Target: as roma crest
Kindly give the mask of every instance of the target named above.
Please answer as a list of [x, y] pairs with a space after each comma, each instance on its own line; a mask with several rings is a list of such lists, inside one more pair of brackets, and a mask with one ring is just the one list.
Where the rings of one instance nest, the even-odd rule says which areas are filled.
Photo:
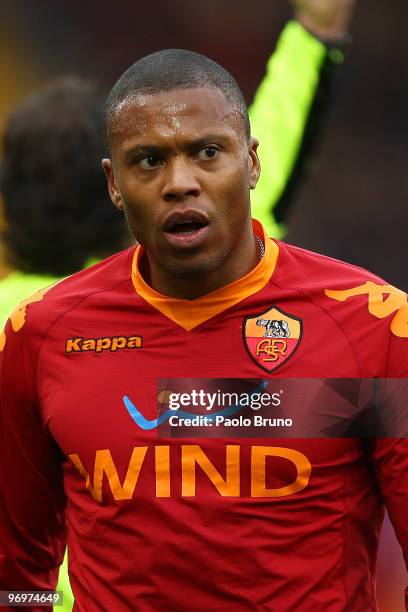
[[272, 307], [267, 311], [254, 316], [245, 318], [243, 324], [243, 337], [244, 343], [249, 354], [256, 364], [264, 370], [269, 373], [283, 365], [293, 354], [299, 345], [302, 337], [302, 323], [301, 319], [291, 315], [276, 307]]

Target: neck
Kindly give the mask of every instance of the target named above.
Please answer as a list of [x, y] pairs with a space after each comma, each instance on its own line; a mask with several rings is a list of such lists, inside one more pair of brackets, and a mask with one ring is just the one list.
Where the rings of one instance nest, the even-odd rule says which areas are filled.
[[192, 300], [201, 297], [233, 282], [246, 275], [259, 263], [261, 256], [258, 242], [253, 234], [252, 225], [249, 225], [246, 234], [239, 237], [239, 241], [220, 265], [214, 271], [200, 275], [192, 271], [191, 275], [181, 277], [170, 274], [160, 266], [151, 265], [148, 255], [141, 267], [141, 274], [151, 287], [160, 294], [180, 299]]

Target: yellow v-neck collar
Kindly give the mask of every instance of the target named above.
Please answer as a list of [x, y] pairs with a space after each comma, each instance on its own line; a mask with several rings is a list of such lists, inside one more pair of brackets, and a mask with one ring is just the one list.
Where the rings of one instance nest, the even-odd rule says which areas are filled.
[[154, 308], [188, 332], [223, 311], [262, 289], [270, 279], [274, 271], [279, 253], [279, 247], [274, 241], [268, 238], [263, 227], [260, 222], [253, 220], [253, 229], [255, 234], [261, 238], [265, 246], [264, 256], [254, 268], [244, 276], [208, 294], [192, 300], [181, 299], [165, 296], [157, 292], [146, 283], [139, 271], [140, 260], [144, 249], [139, 244], [135, 250], [132, 265], [132, 281], [137, 293], [143, 298]]

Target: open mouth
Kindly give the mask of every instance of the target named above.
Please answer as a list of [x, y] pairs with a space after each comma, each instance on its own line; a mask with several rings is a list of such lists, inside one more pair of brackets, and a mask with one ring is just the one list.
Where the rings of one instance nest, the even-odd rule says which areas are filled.
[[197, 210], [190, 210], [186, 211], [175, 211], [168, 216], [163, 228], [167, 243], [177, 249], [195, 249], [203, 245], [207, 237], [209, 230], [210, 221], [206, 214]]
[[167, 229], [167, 232], [173, 234], [183, 234], [195, 232], [201, 229], [207, 225], [209, 225], [203, 222], [193, 221], [185, 221], [183, 222], [179, 222], [172, 225]]

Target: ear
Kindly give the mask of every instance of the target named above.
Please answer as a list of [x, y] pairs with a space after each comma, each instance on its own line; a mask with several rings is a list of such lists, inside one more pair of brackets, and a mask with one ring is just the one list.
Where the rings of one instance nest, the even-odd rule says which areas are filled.
[[259, 158], [257, 152], [259, 142], [256, 138], [252, 137], [249, 139], [248, 150], [249, 179], [250, 189], [255, 189], [257, 183], [260, 175], [261, 168]]
[[110, 159], [104, 158], [102, 161], [102, 166], [106, 175], [108, 183], [108, 188], [111, 199], [114, 205], [118, 210], [123, 211], [123, 206], [122, 197], [118, 188], [116, 184], [115, 179], [112, 163]]

